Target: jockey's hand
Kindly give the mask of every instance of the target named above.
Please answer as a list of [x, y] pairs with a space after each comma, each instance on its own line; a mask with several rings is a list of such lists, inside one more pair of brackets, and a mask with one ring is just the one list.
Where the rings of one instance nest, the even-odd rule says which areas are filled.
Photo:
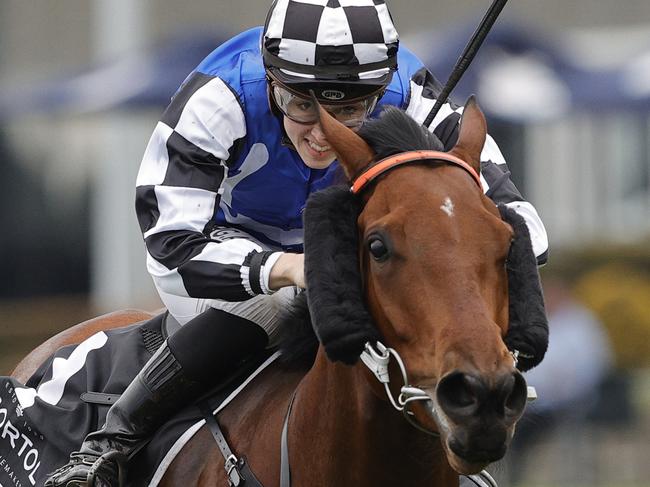
[[280, 256], [271, 269], [269, 280], [269, 289], [276, 290], [286, 286], [296, 286], [305, 289], [304, 264], [304, 254], [289, 253], [285, 253]]

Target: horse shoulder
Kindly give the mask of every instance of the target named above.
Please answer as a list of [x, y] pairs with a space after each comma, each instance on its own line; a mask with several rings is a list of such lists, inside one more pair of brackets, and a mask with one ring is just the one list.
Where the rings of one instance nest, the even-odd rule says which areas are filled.
[[23, 383], [58, 349], [65, 346], [79, 343], [96, 333], [105, 330], [113, 329], [149, 319], [155, 314], [140, 310], [127, 309], [108, 313], [88, 320], [75, 325], [60, 332], [47, 340], [32, 351], [17, 365], [10, 375]]

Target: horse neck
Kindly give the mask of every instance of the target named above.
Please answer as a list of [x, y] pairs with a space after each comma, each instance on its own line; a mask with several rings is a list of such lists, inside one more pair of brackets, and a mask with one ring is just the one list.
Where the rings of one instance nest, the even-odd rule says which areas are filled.
[[313, 367], [301, 383], [296, 394], [289, 429], [290, 435], [289, 446], [292, 475], [296, 485], [331, 485], [362, 486], [427, 485], [435, 487], [458, 486], [458, 476], [449, 467], [438, 439], [419, 432], [407, 423], [400, 413], [391, 406], [385, 396], [381, 397], [370, 385], [369, 376], [360, 363], [353, 367], [332, 363], [326, 357], [321, 347]]

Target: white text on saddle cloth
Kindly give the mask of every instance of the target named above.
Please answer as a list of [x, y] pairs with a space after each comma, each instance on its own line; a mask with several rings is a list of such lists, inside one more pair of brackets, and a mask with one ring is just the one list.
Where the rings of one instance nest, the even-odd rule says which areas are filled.
[[[11, 450], [15, 453], [18, 458], [18, 464], [22, 466], [32, 485], [36, 485], [35, 474], [41, 463], [39, 459], [40, 454], [30, 439], [19, 431], [11, 422], [9, 418], [10, 413], [7, 407], [12, 406], [5, 402], [4, 405], [0, 396], [0, 441], [6, 442], [11, 446]], [[11, 468], [6, 458], [2, 458], [0, 462], [2, 470], [9, 474], [14, 482], [15, 487], [21, 487], [22, 483], [15, 478], [15, 474], [10, 473]]]

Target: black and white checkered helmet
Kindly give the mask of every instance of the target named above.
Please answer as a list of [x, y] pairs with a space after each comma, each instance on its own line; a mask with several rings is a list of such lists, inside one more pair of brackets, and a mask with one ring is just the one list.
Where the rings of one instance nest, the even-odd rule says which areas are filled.
[[386, 3], [382, 0], [274, 0], [267, 17], [262, 40], [262, 50], [265, 67], [270, 78], [297, 92], [308, 94], [311, 89], [321, 101], [345, 101], [362, 98], [381, 92], [390, 82], [393, 73], [397, 67], [398, 36]]

